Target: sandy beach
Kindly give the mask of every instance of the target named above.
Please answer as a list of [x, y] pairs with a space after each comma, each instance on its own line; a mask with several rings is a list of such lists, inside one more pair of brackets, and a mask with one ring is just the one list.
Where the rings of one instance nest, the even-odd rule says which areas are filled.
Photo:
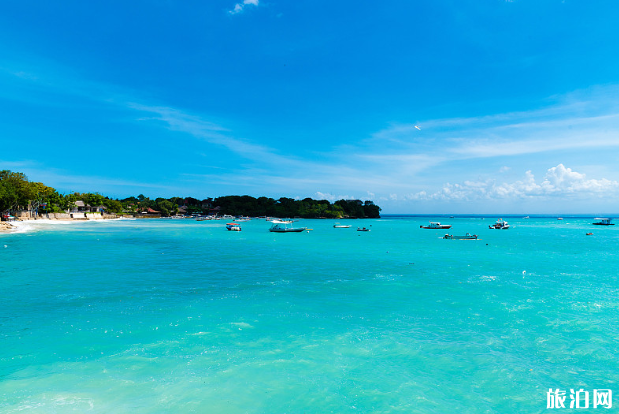
[[11, 232], [9, 231], [15, 230], [15, 226], [12, 225], [8, 222], [0, 222], [0, 232]]
[[122, 218], [115, 216], [108, 216], [104, 218], [100, 218], [88, 220], [67, 218], [64, 217], [60, 218], [55, 218], [52, 214], [50, 218], [44, 218], [20, 220], [9, 222], [0, 222], [0, 234], [13, 233], [18, 233], [27, 231], [44, 226], [55, 225], [61, 225], [94, 222], [102, 222], [107, 221], [122, 220]]

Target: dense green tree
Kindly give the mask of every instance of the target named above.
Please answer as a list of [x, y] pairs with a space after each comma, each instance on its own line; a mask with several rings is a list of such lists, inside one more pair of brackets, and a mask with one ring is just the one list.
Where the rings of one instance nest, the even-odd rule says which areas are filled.
[[69, 207], [69, 202], [68, 198], [54, 190], [51, 194], [47, 195], [43, 200], [45, 207], [43, 210], [46, 212], [56, 213], [60, 213], [67, 210]]
[[33, 200], [36, 196], [36, 187], [30, 184], [25, 174], [21, 173], [13, 172], [9, 170], [2, 170], [0, 173], [0, 211], [10, 211], [18, 209], [20, 207], [26, 208], [31, 200]]
[[82, 195], [82, 200], [85, 204], [90, 206], [93, 207], [98, 207], [104, 205], [104, 202], [106, 198], [100, 194], [96, 193], [87, 193]]
[[103, 203], [103, 204], [106, 208], [106, 212], [114, 214], [118, 214], [122, 213], [123, 209], [122, 203], [120, 201], [111, 199], [105, 199]]
[[379, 218], [381, 209], [379, 206], [375, 205], [373, 201], [369, 200], [366, 200], [363, 207], [364, 213], [366, 217], [371, 218]]
[[174, 203], [170, 201], [163, 198], [158, 198], [154, 201], [156, 201], [156, 210], [160, 212], [161, 212], [162, 216], [167, 217], [171, 215], [175, 215], [178, 211], [178, 206]]

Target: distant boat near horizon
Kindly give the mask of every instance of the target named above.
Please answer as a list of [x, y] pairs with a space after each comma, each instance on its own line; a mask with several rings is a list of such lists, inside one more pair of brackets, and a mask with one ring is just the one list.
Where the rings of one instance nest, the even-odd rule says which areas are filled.
[[499, 218], [493, 225], [489, 225], [489, 229], [509, 229], [510, 226], [507, 221], [506, 221], [501, 218]]
[[427, 229], [449, 229], [453, 226], [452, 225], [448, 225], [442, 224], [438, 222], [430, 222], [430, 224], [426, 226], [420, 225], [420, 228]]
[[594, 222], [591, 224], [595, 225], [610, 226], [614, 225], [614, 223], [611, 223], [612, 219], [610, 218], [596, 218], [593, 220], [599, 220], [598, 222]]

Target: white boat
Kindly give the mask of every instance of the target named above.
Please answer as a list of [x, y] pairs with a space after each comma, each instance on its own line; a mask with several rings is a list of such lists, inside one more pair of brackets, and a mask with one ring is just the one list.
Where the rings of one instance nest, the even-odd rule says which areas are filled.
[[287, 219], [270, 218], [266, 221], [268, 221], [272, 223], [284, 223], [288, 224], [293, 223], [293, 220]]
[[466, 235], [462, 236], [452, 235], [446, 234], [443, 238], [443, 239], [462, 240], [474, 240], [478, 239], [478, 236], [476, 235], [471, 235], [470, 233], [466, 233]]
[[226, 226], [227, 230], [232, 231], [241, 231], [241, 228], [240, 224], [236, 223], [227, 223]]
[[427, 229], [448, 229], [452, 227], [452, 225], [445, 225], [438, 222], [430, 222], [430, 224], [426, 226], [420, 225], [420, 228]]
[[597, 225], [610, 226], [615, 224], [610, 222], [613, 220], [610, 218], [596, 218], [593, 220], [600, 220], [596, 222], [591, 223], [594, 225]]
[[337, 223], [332, 227], [337, 228], [349, 228], [352, 226], [348, 225], [342, 225], [338, 223]]
[[292, 221], [286, 221], [274, 220], [272, 225], [269, 231], [272, 232], [283, 233], [296, 232], [296, 233], [305, 231], [308, 228], [304, 227], [300, 227], [296, 228], [291, 226]]
[[508, 222], [503, 220], [501, 217], [500, 219], [498, 219], [496, 223], [492, 225], [489, 225], [489, 229], [509, 229], [510, 226], [509, 226]]

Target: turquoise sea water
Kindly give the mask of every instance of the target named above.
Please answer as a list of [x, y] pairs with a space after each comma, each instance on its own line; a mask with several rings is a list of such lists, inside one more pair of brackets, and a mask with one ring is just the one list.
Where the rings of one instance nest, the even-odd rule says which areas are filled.
[[[592, 226], [587, 218], [512, 218], [510, 230], [488, 230], [496, 218], [467, 218], [439, 219], [454, 226], [449, 230], [420, 230], [431, 218], [393, 217], [375, 220], [347, 221], [351, 229], [334, 229], [332, 220], [302, 220], [299, 224], [314, 229], [306, 233], [276, 234], [267, 232], [270, 223], [258, 219], [244, 224], [242, 233], [225, 231], [225, 221], [201, 222], [186, 220], [125, 220], [98, 222], [29, 224], [23, 233], [0, 235], [0, 413], [531, 413], [546, 412], [548, 388], [567, 390], [569, 404], [569, 389], [610, 389], [619, 394], [619, 227]], [[442, 240], [443, 234], [475, 233], [481, 241]], [[372, 227], [370, 232], [355, 232], [357, 226]], [[616, 395], [612, 411], [619, 405]]]

